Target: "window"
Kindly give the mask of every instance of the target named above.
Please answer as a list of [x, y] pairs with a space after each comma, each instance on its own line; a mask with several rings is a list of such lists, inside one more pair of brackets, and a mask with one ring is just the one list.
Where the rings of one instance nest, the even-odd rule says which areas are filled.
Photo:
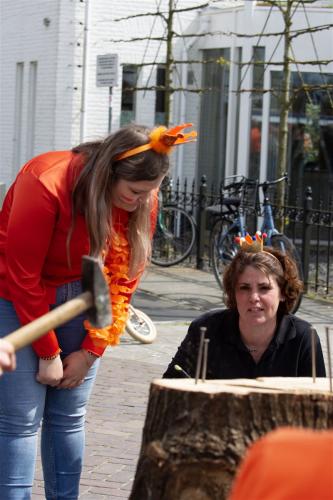
[[23, 98], [23, 89], [24, 67], [24, 62], [20, 62], [16, 64], [15, 99], [14, 122], [14, 138], [13, 165], [13, 169], [16, 173], [21, 165], [22, 135], [22, 120]]
[[[301, 73], [293, 72], [291, 76], [291, 94], [292, 102], [288, 122], [289, 133], [288, 146], [288, 169], [290, 180], [290, 200], [294, 203], [302, 198], [306, 186], [311, 186], [313, 193], [313, 202], [318, 206], [320, 198], [327, 206], [329, 196], [329, 192], [333, 184], [333, 109], [332, 102], [333, 98], [331, 90], [323, 87], [333, 84], [333, 74], [307, 73]], [[275, 167], [277, 160], [278, 127], [279, 121], [279, 107], [278, 96], [271, 95], [269, 153], [268, 164]], [[271, 87], [278, 90], [282, 77], [281, 72], [273, 71], [271, 75]], [[310, 87], [307, 93], [302, 90], [297, 90], [305, 84]], [[271, 168], [270, 177], [276, 176], [276, 170]]]
[[138, 68], [134, 65], [123, 65], [122, 86], [121, 112], [120, 123], [121, 126], [128, 124], [133, 121], [135, 121], [135, 103], [136, 93], [134, 89], [137, 84], [138, 72]]
[[261, 47], [253, 47], [253, 75], [252, 80], [253, 89], [258, 89], [258, 91], [253, 91], [251, 94], [251, 116], [250, 139], [249, 175], [250, 178], [259, 178], [260, 174], [261, 144], [262, 117], [263, 99], [263, 93], [262, 93], [264, 78], [264, 64], [258, 64], [260, 60], [262, 63], [265, 59], [265, 48]]
[[27, 122], [27, 152], [26, 157], [31, 158], [34, 153], [35, 124], [36, 114], [36, 98], [37, 76], [37, 61], [31, 61], [29, 71], [28, 105]]
[[198, 168], [198, 176], [206, 175], [209, 184], [213, 183], [218, 185], [224, 179], [225, 173], [227, 123], [228, 111], [229, 78], [230, 72], [229, 66], [230, 54], [230, 48], [223, 49], [205, 50], [203, 60], [207, 61], [203, 66], [203, 72], [202, 85], [203, 91], [201, 103], [199, 143]]

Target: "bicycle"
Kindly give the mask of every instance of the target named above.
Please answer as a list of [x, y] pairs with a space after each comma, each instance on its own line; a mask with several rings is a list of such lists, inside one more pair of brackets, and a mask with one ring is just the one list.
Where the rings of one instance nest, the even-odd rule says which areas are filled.
[[156, 327], [153, 322], [149, 317], [149, 316], [142, 311], [129, 304], [129, 317], [126, 324], [125, 329], [126, 333], [132, 336], [134, 339], [146, 344], [152, 343], [156, 339], [157, 333]]
[[180, 263], [186, 259], [190, 254], [196, 241], [196, 224], [194, 218], [183, 208], [174, 203], [163, 204], [162, 195], [159, 196], [160, 206], [158, 215], [156, 228], [153, 239], [151, 260], [153, 264], [164, 267], [172, 266]]
[[[243, 197], [239, 197], [231, 201], [228, 198], [222, 199], [222, 203], [235, 218], [231, 221], [226, 217], [222, 213], [213, 226], [211, 232], [210, 244], [212, 265], [214, 274], [219, 285], [223, 290], [222, 276], [224, 267], [228, 264], [236, 254], [238, 250], [238, 246], [235, 240], [235, 236], [245, 236], [246, 234]], [[278, 249], [284, 253], [289, 253], [295, 261], [298, 269], [300, 279], [302, 279], [303, 274], [300, 256], [293, 242], [284, 234], [278, 231], [275, 226], [272, 208], [268, 194], [268, 188], [282, 182], [287, 182], [288, 178], [286, 175], [273, 181], [266, 181], [260, 184], [256, 181], [243, 178], [241, 182], [241, 186], [243, 190], [247, 183], [256, 183], [257, 188], [262, 188], [264, 196], [261, 215], [263, 219], [261, 227], [261, 234], [266, 233], [265, 245]], [[296, 312], [302, 300], [301, 294], [291, 312]], [[256, 212], [259, 205], [257, 200], [255, 206]], [[256, 197], [258, 193], [258, 189], [256, 189]]]
[[209, 240], [210, 258], [214, 275], [219, 286], [223, 289], [222, 277], [225, 266], [229, 264], [238, 251], [238, 246], [235, 240], [236, 236], [245, 236], [246, 232], [244, 206], [257, 202], [257, 181], [252, 180], [242, 176], [236, 175], [225, 178], [225, 181], [235, 180], [221, 188], [220, 198], [221, 196], [220, 204], [210, 206], [206, 208], [207, 212], [211, 214], [215, 220], [211, 228]]
[[[266, 246], [270, 246], [290, 255], [291, 255], [297, 266], [299, 278], [303, 281], [303, 271], [302, 262], [298, 251], [292, 240], [278, 230], [275, 226], [272, 207], [268, 194], [269, 187], [274, 186], [282, 182], [288, 183], [288, 176], [284, 175], [283, 177], [272, 181], [266, 181], [257, 185], [263, 190], [263, 199], [262, 210], [263, 220], [261, 228], [261, 232], [267, 235], [265, 242]], [[297, 302], [294, 306], [292, 312], [296, 312], [300, 305], [302, 297], [301, 293]]]

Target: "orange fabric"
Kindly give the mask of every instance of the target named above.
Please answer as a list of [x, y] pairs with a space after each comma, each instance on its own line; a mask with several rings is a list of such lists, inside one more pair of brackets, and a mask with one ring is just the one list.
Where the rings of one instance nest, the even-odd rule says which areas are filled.
[[229, 500], [333, 500], [333, 431], [317, 431], [293, 428], [282, 428], [270, 433], [256, 442], [248, 451], [240, 468]]
[[[69, 151], [60, 151], [42, 154], [24, 165], [7, 194], [0, 215], [0, 297], [12, 301], [22, 325], [26, 324], [49, 311], [49, 305], [55, 302], [55, 293], [58, 286], [81, 278], [82, 255], [89, 254], [89, 242], [84, 217], [79, 215], [76, 219], [70, 245], [71, 257], [71, 268], [68, 267], [66, 245], [68, 230], [71, 224], [71, 200], [70, 196], [75, 178], [83, 166], [81, 157]], [[38, 356], [52, 356], [60, 351], [55, 332], [51, 331], [32, 345]], [[94, 341], [87, 335], [82, 346], [100, 356], [105, 351], [106, 343]], [[127, 225], [128, 213], [120, 209], [113, 209], [113, 215], [122, 225]], [[155, 225], [156, 207], [152, 215], [152, 224]]]
[[253, 126], [255, 127], [252, 127], [250, 136], [251, 142], [251, 152], [258, 153], [260, 152], [261, 146], [261, 131], [259, 127], [257, 126]]

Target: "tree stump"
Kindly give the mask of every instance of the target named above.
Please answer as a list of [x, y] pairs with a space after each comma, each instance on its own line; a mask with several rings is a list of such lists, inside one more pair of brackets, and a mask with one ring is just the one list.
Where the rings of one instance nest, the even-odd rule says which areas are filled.
[[140, 454], [130, 500], [221, 500], [227, 498], [236, 470], [248, 446], [254, 441], [271, 430], [282, 426], [293, 426], [317, 429], [333, 428], [333, 393], [329, 393], [329, 380], [324, 378], [317, 379], [315, 383], [309, 378], [262, 378], [264, 379], [211, 380], [201, 383], [195, 384], [193, 379], [169, 379], [155, 380], [151, 386]]

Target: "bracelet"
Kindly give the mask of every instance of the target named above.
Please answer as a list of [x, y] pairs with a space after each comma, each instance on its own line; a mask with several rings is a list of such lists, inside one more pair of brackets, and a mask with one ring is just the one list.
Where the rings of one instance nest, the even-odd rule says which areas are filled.
[[82, 348], [80, 352], [81, 352], [83, 356], [88, 367], [89, 368], [91, 367], [94, 362], [98, 357], [93, 353], [83, 348]]
[[98, 358], [99, 356], [88, 350], [87, 349], [87, 353], [91, 356], [95, 358]]
[[59, 353], [51, 356], [42, 356], [38, 359], [47, 360], [52, 360], [56, 359], [59, 355]]

